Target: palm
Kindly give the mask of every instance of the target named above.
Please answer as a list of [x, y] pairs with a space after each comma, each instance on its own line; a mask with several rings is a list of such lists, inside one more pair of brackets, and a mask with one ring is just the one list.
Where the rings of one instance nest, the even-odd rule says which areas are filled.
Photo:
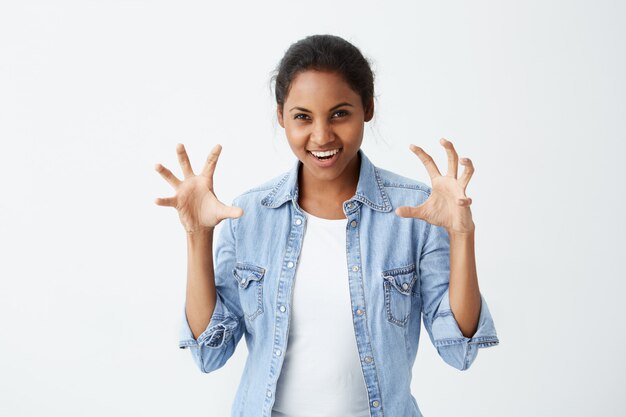
[[182, 144], [177, 144], [177, 150], [178, 158], [184, 174], [183, 182], [177, 178], [166, 168], [159, 163], [154, 168], [176, 189], [176, 195], [168, 198], [156, 198], [155, 203], [159, 205], [175, 207], [178, 211], [181, 222], [188, 232], [194, 232], [213, 228], [223, 219], [240, 217], [243, 213], [242, 208], [227, 206], [218, 200], [214, 192], [213, 183], [213, 176], [215, 168], [221, 149], [221, 145], [216, 145], [210, 153], [201, 174], [195, 175], [192, 170], [187, 154]]
[[196, 218], [198, 223], [201, 226], [217, 225], [223, 218], [218, 215], [223, 205], [218, 200], [210, 186], [208, 178], [201, 176], [195, 176], [183, 182], [177, 191], [177, 203], [176, 207], [179, 211], [179, 215], [183, 224], [193, 223]]
[[466, 166], [463, 175], [457, 179], [457, 172], [458, 156], [451, 142], [442, 139], [441, 143], [446, 149], [448, 156], [448, 173], [443, 177], [431, 157], [419, 147], [412, 145], [411, 149], [423, 162], [431, 178], [432, 184], [430, 197], [422, 204], [414, 207], [404, 206], [396, 208], [396, 214], [402, 217], [410, 217], [422, 219], [433, 225], [445, 227], [450, 232], [467, 233], [475, 230], [470, 208], [472, 200], [466, 196], [465, 191], [474, 169], [470, 160], [465, 158], [460, 163]]

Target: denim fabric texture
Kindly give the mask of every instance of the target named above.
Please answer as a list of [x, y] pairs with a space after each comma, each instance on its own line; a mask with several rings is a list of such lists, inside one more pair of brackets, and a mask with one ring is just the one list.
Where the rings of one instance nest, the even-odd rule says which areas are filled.
[[[462, 334], [451, 310], [449, 299], [450, 245], [446, 229], [415, 218], [401, 218], [394, 213], [395, 208], [406, 205], [415, 206], [425, 202], [432, 189], [423, 183], [374, 166], [361, 148], [359, 179], [355, 195], [343, 203], [343, 211], [348, 220], [346, 228], [347, 273], [355, 335], [372, 417], [421, 417], [421, 412], [410, 390], [413, 366], [417, 352], [422, 320], [430, 339], [443, 361], [459, 370], [467, 370], [476, 358], [479, 349], [499, 344], [494, 322], [482, 294], [478, 329], [470, 339]], [[207, 329], [196, 339], [191, 332], [183, 306], [179, 347], [188, 349], [201, 372], [209, 373], [225, 365], [244, 335], [249, 353], [232, 408], [232, 417], [271, 417], [275, 391], [288, 341], [293, 283], [307, 220], [298, 203], [298, 174], [301, 162], [297, 159], [292, 169], [236, 197], [231, 204], [243, 208], [245, 214], [237, 219], [224, 219], [213, 248], [217, 302]], [[324, 361], [320, 356], [312, 361]]]

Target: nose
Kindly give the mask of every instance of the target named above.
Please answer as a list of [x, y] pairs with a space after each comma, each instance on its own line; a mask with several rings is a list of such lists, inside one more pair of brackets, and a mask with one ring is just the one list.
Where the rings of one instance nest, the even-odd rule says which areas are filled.
[[332, 128], [331, 124], [327, 122], [322, 120], [317, 122], [314, 126], [310, 136], [310, 140], [321, 147], [327, 144], [335, 141], [335, 135]]

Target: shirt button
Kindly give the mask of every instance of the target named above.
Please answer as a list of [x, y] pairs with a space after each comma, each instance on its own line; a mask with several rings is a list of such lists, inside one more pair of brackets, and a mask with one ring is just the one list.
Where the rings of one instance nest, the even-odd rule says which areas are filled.
[[402, 286], [402, 288], [406, 290], [408, 288], [408, 284], [407, 283], [403, 283]]
[[356, 227], [357, 223], [354, 219], [351, 223], [352, 228], [353, 227]]
[[372, 406], [375, 407], [379, 407], [380, 404], [378, 400], [374, 400], [373, 402], [372, 400]]
[[280, 349], [276, 349], [275, 352], [276, 356], [280, 356], [282, 352], [281, 351]]
[[352, 267], [352, 271], [357, 272], [359, 269], [359, 267], [355, 265], [355, 266]]
[[299, 218], [298, 217], [295, 221], [296, 226], [297, 225], [301, 225], [302, 224], [302, 220]]
[[286, 307], [283, 305], [282, 304], [279, 308], [280, 311], [284, 313], [286, 311]]
[[360, 316], [363, 315], [364, 311], [361, 309], [357, 309], [356, 314]]
[[371, 363], [373, 360], [374, 359], [370, 356], [366, 356], [364, 359], [366, 363]]
[[272, 395], [271, 389], [270, 391], [269, 388], [266, 392], [266, 396], [269, 397], [273, 396]]
[[348, 205], [348, 208], [352, 208], [353, 207], [353, 203], [348, 203], [347, 207]]
[[294, 263], [291, 261], [290, 260], [287, 264], [288, 268], [292, 268], [294, 267]]

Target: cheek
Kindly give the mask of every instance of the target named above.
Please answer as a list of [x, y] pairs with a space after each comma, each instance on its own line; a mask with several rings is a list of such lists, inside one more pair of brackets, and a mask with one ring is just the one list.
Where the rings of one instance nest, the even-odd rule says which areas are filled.
[[285, 133], [288, 139], [289, 144], [292, 148], [296, 147], [300, 147], [304, 145], [306, 141], [308, 136], [308, 132], [303, 128], [297, 126], [293, 126], [285, 125]]
[[301, 136], [303, 131], [303, 129], [295, 124], [287, 124], [285, 127], [286, 132], [287, 132], [292, 136]]
[[347, 124], [341, 127], [341, 129], [337, 131], [345, 140], [357, 140], [361, 138], [364, 131], [362, 122], [355, 124]]

